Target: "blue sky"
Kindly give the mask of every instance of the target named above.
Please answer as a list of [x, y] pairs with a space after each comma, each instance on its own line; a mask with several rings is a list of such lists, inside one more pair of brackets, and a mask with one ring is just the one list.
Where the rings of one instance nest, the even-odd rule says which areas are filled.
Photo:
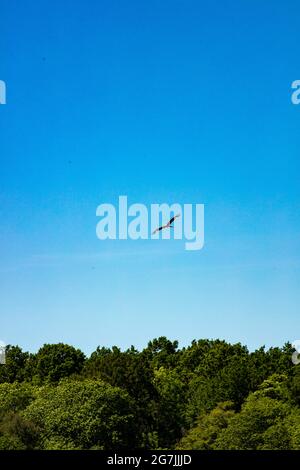
[[[300, 338], [299, 306], [300, 302], [300, 228], [299, 141], [300, 107], [291, 104], [291, 83], [299, 78], [300, 5], [298, 0], [168, 1], [70, 1], [46, 0], [22, 2], [9, 0], [2, 2], [0, 79], [7, 84], [7, 104], [0, 106], [0, 322], [0, 339], [35, 352], [44, 342], [65, 342], [78, 346], [88, 354], [98, 346], [144, 347], [150, 339], [164, 335], [186, 346], [193, 338], [219, 338], [247, 344], [250, 349], [263, 345], [278, 345]], [[181, 241], [101, 241], [96, 238], [96, 207], [103, 202], [116, 203], [119, 195], [127, 195], [129, 203], [205, 203], [205, 247], [200, 252], [186, 252]]]

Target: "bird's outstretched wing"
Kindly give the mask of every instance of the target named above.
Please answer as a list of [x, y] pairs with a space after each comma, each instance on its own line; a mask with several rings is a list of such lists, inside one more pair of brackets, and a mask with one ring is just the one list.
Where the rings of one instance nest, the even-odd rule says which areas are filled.
[[173, 223], [176, 218], [180, 217], [180, 214], [176, 214], [178, 215], [173, 216], [170, 220], [167, 225], [169, 226]]
[[173, 216], [166, 225], [161, 226], [155, 229], [152, 233], [153, 234], [158, 233], [156, 232], [160, 231], [165, 228], [169, 228], [172, 227], [173, 229], [173, 226], [171, 225], [177, 217], [180, 217], [180, 214], [176, 214], [178, 215]]
[[167, 227], [165, 226], [161, 226], [157, 228], [151, 233], [154, 234], [159, 231], [160, 231], [165, 228]]

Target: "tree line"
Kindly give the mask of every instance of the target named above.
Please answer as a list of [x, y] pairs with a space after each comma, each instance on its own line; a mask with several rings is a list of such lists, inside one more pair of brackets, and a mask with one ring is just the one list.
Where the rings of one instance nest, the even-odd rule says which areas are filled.
[[263, 346], [252, 353], [242, 344], [230, 344], [221, 340], [195, 340], [187, 347], [179, 349], [177, 341], [171, 341], [165, 337], [153, 339], [141, 352], [132, 347], [125, 351], [115, 346], [111, 348], [99, 347], [87, 358], [81, 350], [65, 344], [46, 344], [35, 354], [23, 351], [19, 346], [6, 346], [6, 363], [0, 365], [0, 449], [22, 450], [42, 449], [47, 450], [68, 449], [101, 449], [105, 450], [146, 449], [216, 450], [223, 449], [259, 450], [266, 449], [300, 449], [300, 369], [291, 362], [293, 347], [287, 343], [282, 348], [276, 347], [267, 350]]

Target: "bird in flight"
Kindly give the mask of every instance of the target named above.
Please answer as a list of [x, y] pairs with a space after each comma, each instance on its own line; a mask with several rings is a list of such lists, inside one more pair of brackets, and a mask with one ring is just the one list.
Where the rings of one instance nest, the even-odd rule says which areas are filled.
[[175, 221], [176, 218], [180, 217], [180, 214], [176, 214], [178, 215], [173, 216], [166, 225], [163, 225], [154, 230], [152, 233], [153, 234], [166, 228], [171, 228], [175, 227], [171, 224]]

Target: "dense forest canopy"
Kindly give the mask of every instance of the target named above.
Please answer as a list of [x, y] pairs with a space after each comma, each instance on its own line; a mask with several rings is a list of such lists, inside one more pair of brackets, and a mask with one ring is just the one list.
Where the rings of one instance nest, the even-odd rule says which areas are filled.
[[178, 349], [178, 341], [171, 341], [164, 336], [149, 342], [147, 347], [141, 351], [131, 348], [123, 352], [116, 346], [111, 348], [99, 347], [87, 358], [80, 350], [65, 344], [46, 344], [35, 354], [24, 352], [19, 346], [6, 346], [6, 363], [0, 365], [0, 449], [134, 449], [198, 449], [202, 450], [225, 449], [300, 449], [300, 366], [294, 365], [291, 359], [293, 350], [290, 344], [267, 350], [263, 347], [253, 352], [240, 344], [232, 344], [219, 340], [194, 340], [189, 347]]

